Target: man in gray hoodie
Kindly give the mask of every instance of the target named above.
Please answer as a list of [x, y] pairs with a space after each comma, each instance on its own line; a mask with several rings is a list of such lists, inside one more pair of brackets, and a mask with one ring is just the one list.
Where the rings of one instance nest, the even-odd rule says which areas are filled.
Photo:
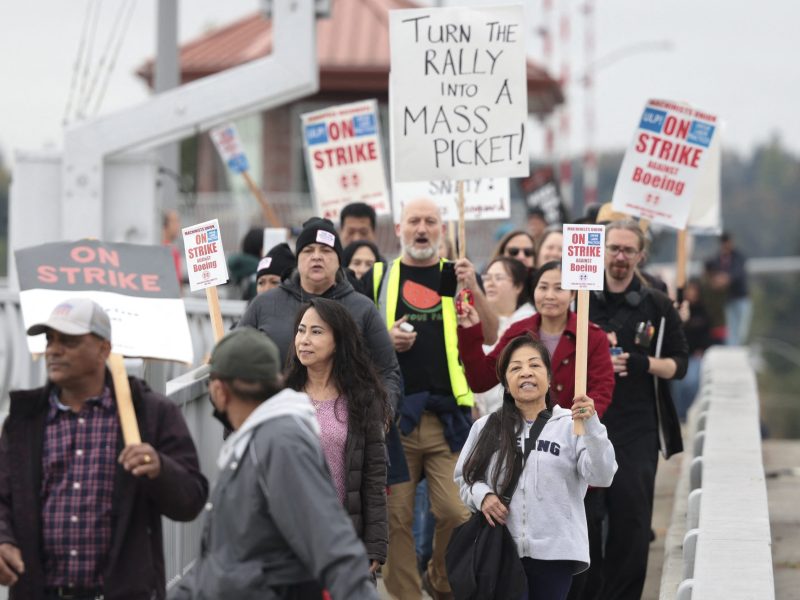
[[216, 345], [210, 362], [209, 391], [216, 416], [235, 430], [222, 447], [217, 463], [221, 472], [208, 504], [199, 557], [189, 574], [170, 592], [169, 600], [295, 600], [321, 598], [324, 587], [333, 600], [378, 600], [377, 592], [369, 574], [367, 554], [335, 492], [319, 442], [317, 420], [309, 398], [303, 393], [281, 389], [279, 353], [274, 343], [256, 330], [245, 326], [228, 334]]
[[372, 302], [365, 296], [354, 289], [341, 267], [343, 250], [341, 242], [331, 220], [314, 217], [304, 223], [304, 228], [296, 240], [297, 270], [281, 282], [280, 286], [256, 297], [249, 305], [239, 324], [256, 328], [269, 336], [276, 344], [280, 352], [281, 364], [285, 364], [286, 357], [295, 337], [294, 324], [296, 315], [301, 304], [311, 298], [319, 296], [340, 302], [348, 311], [358, 325], [367, 345], [367, 349], [381, 378], [393, 407], [397, 407], [401, 393], [400, 371], [394, 348], [386, 325]]

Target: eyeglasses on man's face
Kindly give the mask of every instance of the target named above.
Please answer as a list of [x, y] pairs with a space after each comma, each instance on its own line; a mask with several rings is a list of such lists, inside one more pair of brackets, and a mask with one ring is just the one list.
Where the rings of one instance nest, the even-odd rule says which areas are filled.
[[626, 246], [622, 246], [614, 244], [606, 245], [606, 250], [611, 256], [615, 256], [621, 252], [626, 258], [630, 259], [636, 256], [640, 251], [636, 248]]

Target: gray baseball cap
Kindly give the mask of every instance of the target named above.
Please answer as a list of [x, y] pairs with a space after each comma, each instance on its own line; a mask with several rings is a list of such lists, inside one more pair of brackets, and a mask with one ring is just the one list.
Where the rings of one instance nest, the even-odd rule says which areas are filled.
[[67, 335], [75, 335], [94, 334], [103, 339], [111, 341], [111, 324], [108, 316], [101, 306], [88, 298], [74, 298], [62, 302], [54, 308], [47, 321], [33, 325], [27, 330], [27, 334], [31, 336], [46, 333], [49, 328]]

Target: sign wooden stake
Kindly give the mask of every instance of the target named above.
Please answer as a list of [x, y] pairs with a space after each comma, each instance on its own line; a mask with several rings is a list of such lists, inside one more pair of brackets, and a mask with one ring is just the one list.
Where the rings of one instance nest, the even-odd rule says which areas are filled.
[[133, 406], [130, 386], [124, 362], [123, 356], [117, 353], [111, 353], [108, 359], [108, 364], [112, 377], [116, 402], [125, 446], [140, 444], [141, 438]]
[[[587, 389], [588, 332], [589, 290], [579, 290], [577, 293], [577, 324], [575, 378], [575, 397], [586, 395]], [[573, 420], [573, 433], [580, 436], [585, 434], [585, 428], [583, 420]]]
[[250, 191], [259, 203], [261, 207], [263, 216], [267, 222], [272, 227], [282, 227], [280, 220], [267, 200], [266, 196], [251, 177], [248, 171], [242, 171], [241, 175], [244, 179]]
[[219, 341], [224, 335], [224, 328], [217, 288], [216, 286], [213, 286], [205, 288], [207, 300], [209, 308], [209, 312], [214, 338], [215, 343]]
[[458, 201], [458, 214], [459, 218], [458, 225], [458, 259], [466, 258], [466, 243], [465, 220], [464, 182], [460, 179], [457, 183]]
[[676, 297], [678, 305], [682, 304], [684, 297], [684, 291], [686, 286], [687, 264], [687, 249], [688, 236], [686, 228], [678, 231], [677, 238], [677, 254], [676, 277]]

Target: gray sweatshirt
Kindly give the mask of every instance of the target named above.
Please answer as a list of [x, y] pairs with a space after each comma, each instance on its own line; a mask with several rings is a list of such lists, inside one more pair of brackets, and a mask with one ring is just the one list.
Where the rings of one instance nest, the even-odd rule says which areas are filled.
[[377, 591], [369, 576], [366, 552], [336, 494], [319, 444], [318, 425], [313, 408], [306, 394], [286, 389], [261, 404], [225, 442], [218, 461], [221, 471], [207, 507], [199, 557], [190, 572], [169, 595], [170, 600], [272, 600], [277, 598], [273, 588], [316, 580], [329, 591], [334, 600], [378, 600]]
[[[545, 560], [570, 560], [575, 562], [574, 574], [589, 568], [589, 557], [587, 527], [583, 501], [588, 486], [609, 487], [617, 468], [613, 446], [608, 439], [605, 427], [595, 415], [585, 421], [586, 436], [573, 435], [573, 423], [570, 410], [555, 405], [552, 416], [544, 427], [524, 466], [517, 488], [510, 503], [507, 527], [515, 541], [519, 556]], [[463, 502], [473, 512], [479, 511], [485, 496], [493, 491], [488, 483], [480, 481], [470, 486], [463, 480], [463, 465], [487, 421], [488, 414], [474, 423], [458, 460], [454, 475]], [[528, 436], [530, 425], [526, 424], [519, 441]], [[495, 467], [492, 461], [489, 472]]]
[[[365, 296], [357, 292], [347, 280], [343, 279], [320, 297], [338, 301], [347, 309], [359, 328], [366, 343], [366, 348], [384, 385], [392, 406], [396, 409], [402, 392], [400, 371], [395, 351], [388, 333], [388, 328], [373, 303]], [[270, 337], [278, 347], [283, 365], [295, 338], [294, 323], [298, 310], [302, 303], [317, 296], [304, 291], [301, 287], [296, 270], [290, 277], [282, 281], [279, 287], [259, 295], [251, 302], [240, 321], [238, 326], [249, 326], [259, 329]]]

